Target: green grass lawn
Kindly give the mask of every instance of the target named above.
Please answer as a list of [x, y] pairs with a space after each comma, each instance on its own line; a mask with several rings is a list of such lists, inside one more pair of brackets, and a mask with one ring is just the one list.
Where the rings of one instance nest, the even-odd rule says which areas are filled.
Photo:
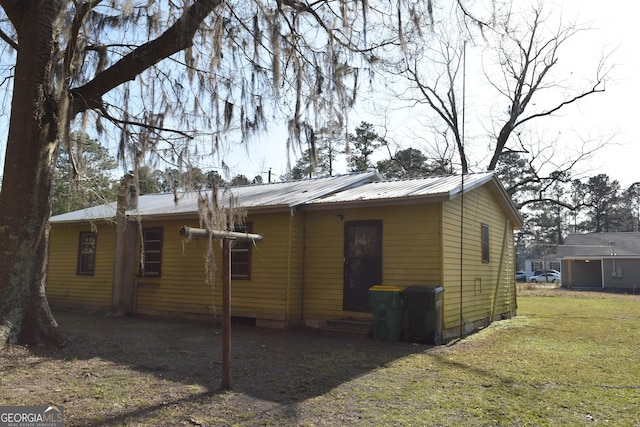
[[522, 290], [518, 294], [518, 316], [492, 325], [451, 345], [436, 347], [400, 342], [377, 342], [361, 337], [328, 335], [307, 330], [278, 331], [236, 326], [233, 343], [233, 389], [220, 391], [219, 365], [214, 362], [219, 352], [219, 335], [212, 325], [170, 321], [60, 313], [64, 328], [73, 339], [63, 350], [13, 347], [0, 351], [0, 404], [62, 404], [65, 410], [65, 426], [175, 425], [230, 426], [547, 426], [640, 426], [640, 297], [587, 292], [571, 292], [547, 288]]
[[640, 297], [592, 293], [579, 293], [547, 290], [540, 294], [527, 292], [519, 297], [518, 317], [497, 323], [453, 346], [409, 356], [342, 386], [327, 395], [318, 397], [318, 402], [345, 396], [346, 404], [358, 409], [362, 417], [377, 425], [474, 426], [576, 426], [590, 425], [640, 426]]

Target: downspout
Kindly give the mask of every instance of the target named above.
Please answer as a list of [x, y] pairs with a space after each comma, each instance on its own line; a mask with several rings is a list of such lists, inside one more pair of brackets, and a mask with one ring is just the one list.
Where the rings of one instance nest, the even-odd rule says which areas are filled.
[[305, 295], [307, 279], [306, 272], [306, 253], [307, 237], [306, 233], [307, 227], [307, 214], [303, 210], [301, 219], [302, 223], [302, 231], [301, 240], [302, 244], [301, 271], [300, 275], [301, 279], [300, 289], [300, 304], [299, 308], [300, 312], [300, 321], [302, 325], [305, 325], [305, 300], [306, 302]]
[[459, 339], [463, 339], [464, 333], [463, 301], [464, 268], [464, 173], [462, 173], [461, 177], [460, 222], [460, 284], [459, 307]]
[[508, 232], [511, 220], [507, 219], [505, 225], [503, 237], [503, 242], [501, 255], [498, 270], [498, 274], [494, 291], [493, 301], [490, 313], [490, 317], [489, 322], [493, 322], [497, 304], [499, 287], [502, 279], [504, 266], [506, 255], [505, 256], [506, 247], [508, 239]]
[[292, 249], [293, 251], [292, 242], [293, 229], [294, 215], [294, 206], [290, 210], [290, 217], [288, 235], [287, 267], [286, 292], [286, 298], [285, 319], [287, 326], [290, 321], [290, 306], [291, 284], [292, 255]]
[[463, 300], [464, 280], [464, 223], [464, 174], [467, 172], [466, 167], [466, 160], [464, 151], [465, 137], [466, 98], [466, 39], [463, 45], [463, 60], [462, 103], [462, 119], [460, 159], [461, 161], [461, 186], [460, 227], [460, 278], [459, 319], [459, 338], [462, 339], [464, 332]]
[[[515, 276], [513, 273], [513, 284], [512, 288], [513, 302], [513, 308], [511, 305], [511, 297], [510, 300], [510, 318], [512, 315], [513, 311], [518, 309], [517, 290]], [[514, 231], [513, 226], [510, 231], [510, 242], [513, 242], [509, 245], [513, 250], [512, 265], [515, 271], [517, 268], [517, 262], [514, 241]]]

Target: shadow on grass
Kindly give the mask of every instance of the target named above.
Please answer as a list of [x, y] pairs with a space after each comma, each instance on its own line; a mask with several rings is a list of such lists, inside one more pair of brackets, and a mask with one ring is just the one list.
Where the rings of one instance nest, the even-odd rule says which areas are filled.
[[[231, 391], [264, 400], [280, 403], [292, 403], [321, 395], [337, 386], [408, 355], [426, 351], [430, 346], [399, 342], [378, 342], [364, 336], [326, 333], [306, 328], [275, 330], [233, 324], [231, 338]], [[69, 337], [69, 344], [61, 349], [31, 349], [46, 357], [69, 361], [99, 359], [140, 372], [150, 373], [160, 379], [188, 385], [198, 385], [212, 393], [221, 389], [221, 331], [219, 325], [179, 320], [121, 317], [71, 312], [57, 312], [56, 317], [64, 334]]]
[[[198, 404], [205, 405], [209, 399], [221, 393], [219, 390], [215, 392], [209, 392], [183, 398], [175, 399], [168, 402], [164, 402], [146, 406], [119, 414], [105, 417], [97, 417], [98, 419], [90, 419], [85, 417], [80, 420], [83, 427], [95, 427], [128, 425], [133, 419], [135, 423], [142, 422], [146, 420], [156, 420], [162, 417], [161, 413], [169, 408], [191, 404]], [[195, 419], [191, 419], [190, 425], [200, 425]], [[176, 420], [170, 420], [173, 424]], [[186, 420], [183, 425], [187, 424]], [[74, 420], [70, 422], [74, 424]]]
[[437, 360], [439, 365], [457, 371], [465, 372], [471, 375], [472, 377], [477, 378], [479, 383], [483, 383], [488, 387], [491, 385], [498, 385], [503, 387], [507, 390], [514, 386], [514, 380], [505, 376], [500, 375], [494, 370], [489, 371], [489, 370], [482, 369], [471, 363], [464, 363], [456, 361], [453, 361], [448, 358], [438, 354], [432, 354], [431, 357], [435, 360]]

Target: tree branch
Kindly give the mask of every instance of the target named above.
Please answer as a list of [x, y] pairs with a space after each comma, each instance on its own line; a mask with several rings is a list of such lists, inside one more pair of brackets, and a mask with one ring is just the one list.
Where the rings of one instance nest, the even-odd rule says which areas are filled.
[[71, 90], [69, 94], [72, 98], [71, 117], [89, 109], [100, 109], [102, 105], [102, 96], [111, 90], [128, 81], [132, 81], [140, 74], [160, 61], [193, 45], [193, 37], [206, 17], [222, 4], [222, 0], [196, 0], [174, 24], [158, 38], [142, 45], [99, 74], [92, 80], [83, 86]]
[[70, 72], [75, 55], [77, 51], [78, 34], [82, 26], [82, 22], [86, 16], [100, 0], [90, 0], [82, 3], [79, 7], [72, 23], [69, 39], [65, 53], [64, 60], [64, 75], [68, 78], [72, 77]]
[[[14, 0], [0, 0], [0, 5], [13, 25], [15, 29], [19, 28], [22, 20], [22, 11], [26, 8], [22, 3], [26, 2], [18, 2]], [[15, 48], [17, 49], [17, 44]]]
[[16, 42], [7, 34], [4, 31], [0, 30], [0, 39], [4, 40], [6, 43], [16, 51], [20, 50], [19, 49], [19, 46], [17, 42]]
[[582, 93], [570, 99], [564, 101], [555, 107], [551, 109], [529, 116], [517, 122], [514, 127], [516, 127], [532, 119], [540, 117], [548, 116], [556, 112], [564, 107], [577, 101], [591, 94], [605, 92], [605, 88], [598, 88], [603, 82], [600, 78], [596, 83], [590, 90]]
[[[473, 22], [475, 23], [481, 28], [491, 29], [491, 24], [487, 22], [481, 20], [467, 10], [463, 4], [462, 0], [457, 0], [457, 4], [459, 8], [462, 12], [464, 16], [468, 18]], [[431, 4], [431, 2], [428, 3]]]
[[193, 136], [186, 132], [176, 129], [171, 129], [163, 127], [152, 125], [148, 123], [141, 122], [128, 120], [118, 119], [109, 114], [104, 106], [99, 109], [100, 112], [103, 117], [115, 124], [126, 125], [133, 125], [138, 127], [152, 130], [157, 131], [169, 132], [174, 133], [189, 139], [193, 139]]
[[575, 206], [557, 199], [553, 198], [541, 197], [542, 198], [530, 199], [525, 201], [518, 205], [519, 209], [525, 206], [536, 203], [543, 203], [541, 202], [552, 203], [558, 205], [573, 211], [579, 209], [584, 205], [575, 205]]

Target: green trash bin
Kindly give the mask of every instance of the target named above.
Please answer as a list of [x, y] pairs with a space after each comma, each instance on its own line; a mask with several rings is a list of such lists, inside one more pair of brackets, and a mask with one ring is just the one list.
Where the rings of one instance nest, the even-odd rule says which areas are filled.
[[404, 289], [402, 293], [402, 298], [407, 309], [408, 313], [409, 323], [408, 336], [409, 340], [416, 342], [423, 342], [438, 345], [442, 343], [442, 309], [444, 288], [439, 286], [412, 285]]
[[402, 334], [402, 325], [404, 316], [404, 309], [401, 298], [401, 288], [392, 286], [377, 285], [369, 288], [369, 296], [373, 314], [373, 339], [381, 341], [399, 341]]

